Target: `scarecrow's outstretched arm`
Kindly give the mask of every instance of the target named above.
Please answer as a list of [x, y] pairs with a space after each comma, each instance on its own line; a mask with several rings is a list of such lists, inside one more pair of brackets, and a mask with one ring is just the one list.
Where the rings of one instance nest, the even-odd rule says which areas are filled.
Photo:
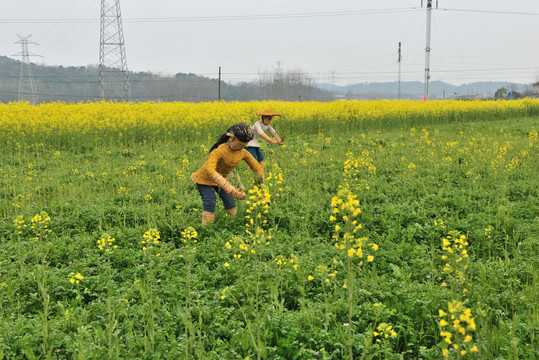
[[226, 180], [223, 176], [216, 172], [217, 173], [215, 173], [211, 175], [212, 179], [217, 185], [219, 187], [236, 198], [242, 200], [246, 198], [246, 196], [244, 192], [235, 188]]

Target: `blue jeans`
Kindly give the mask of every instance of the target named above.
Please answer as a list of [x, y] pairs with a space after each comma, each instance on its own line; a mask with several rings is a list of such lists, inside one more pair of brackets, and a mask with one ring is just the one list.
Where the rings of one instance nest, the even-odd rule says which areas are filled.
[[264, 161], [264, 157], [260, 147], [246, 147], [246, 149], [258, 162], [262, 162]]
[[228, 210], [236, 208], [236, 202], [234, 197], [222, 189], [217, 186], [213, 186], [207, 185], [197, 184], [197, 187], [202, 199], [203, 203], [203, 211], [215, 213], [216, 207], [216, 192], [222, 200], [224, 205], [225, 210]]

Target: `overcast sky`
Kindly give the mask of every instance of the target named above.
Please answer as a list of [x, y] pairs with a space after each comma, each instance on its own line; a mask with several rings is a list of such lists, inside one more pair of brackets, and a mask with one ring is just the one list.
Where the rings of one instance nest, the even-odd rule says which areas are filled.
[[[128, 70], [133, 71], [148, 71], [165, 74], [190, 73], [217, 78], [220, 65], [222, 69], [222, 80], [234, 83], [258, 79], [259, 73], [276, 71], [301, 71], [308, 74], [317, 82], [333, 82], [340, 85], [357, 83], [395, 81], [398, 77], [398, 42], [402, 44], [401, 81], [424, 81], [426, 26], [426, 0], [421, 9], [421, 0], [275, 0], [269, 1], [247, 0], [151, 0], [120, 0]], [[432, 10], [431, 55], [430, 68], [432, 81], [439, 80], [457, 85], [478, 81], [507, 81], [519, 83], [539, 82], [539, 0], [438, 0], [438, 9]], [[21, 52], [18, 35], [25, 36], [31, 35], [29, 52], [43, 56], [30, 58], [37, 64], [73, 66], [97, 65], [99, 60], [101, 0], [17, 0], [3, 1], [0, 16], [0, 55], [21, 59], [14, 55]]]

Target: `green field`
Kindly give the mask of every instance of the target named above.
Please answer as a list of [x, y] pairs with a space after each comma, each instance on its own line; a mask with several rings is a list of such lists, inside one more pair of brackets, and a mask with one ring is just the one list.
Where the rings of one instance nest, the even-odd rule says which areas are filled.
[[[265, 145], [267, 189], [272, 198], [266, 209], [256, 193], [249, 203], [240, 201], [237, 218], [228, 218], [218, 200], [215, 224], [201, 229], [202, 201], [189, 175], [201, 166], [213, 141], [226, 129], [216, 128], [187, 138], [142, 136], [123, 140], [112, 135], [76, 134], [68, 142], [34, 136], [28, 143], [16, 138], [3, 139], [0, 150], [0, 359], [97, 359], [114, 358], [157, 359], [441, 359], [446, 348], [451, 359], [539, 359], [539, 193], [539, 117], [503, 119], [428, 125], [356, 129], [323, 124], [290, 127], [274, 122], [277, 130], [287, 135], [284, 147]], [[253, 189], [252, 172], [242, 163], [230, 181]], [[337, 200], [357, 199], [362, 213], [348, 216]], [[460, 331], [451, 314], [463, 315]], [[447, 307], [452, 301], [471, 313]], [[460, 246], [452, 247], [454, 239], [463, 239]], [[349, 256], [361, 250], [362, 256]]]

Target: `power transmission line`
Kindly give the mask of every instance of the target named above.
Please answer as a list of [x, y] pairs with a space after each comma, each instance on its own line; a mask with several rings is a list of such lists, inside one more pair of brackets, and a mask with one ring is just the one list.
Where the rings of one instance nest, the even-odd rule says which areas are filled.
[[[397, 8], [393, 9], [354, 10], [347, 11], [329, 12], [303, 13], [275, 14], [257, 15], [243, 15], [221, 16], [195, 17], [161, 18], [128, 18], [122, 20], [125, 22], [195, 22], [218, 21], [258, 20], [276, 19], [299, 18], [333, 17], [348, 16], [382, 14], [405, 12], [413, 12], [418, 10], [414, 8]], [[92, 18], [85, 19], [0, 19], [0, 23], [53, 23], [57, 24], [64, 23], [95, 23], [99, 20]]]
[[510, 15], [514, 15], [535, 16], [539, 16], [539, 13], [531, 12], [525, 12], [505, 11], [501, 11], [483, 10], [461, 9], [444, 8], [440, 8], [440, 10], [448, 11], [463, 12], [478, 13], [493, 14]]
[[[380, 9], [366, 10], [357, 10], [334, 12], [302, 13], [279, 14], [257, 15], [214, 16], [212, 17], [192, 17], [170, 18], [129, 18], [123, 19], [123, 22], [195, 22], [218, 21], [254, 20], [275, 19], [298, 18], [332, 17], [347, 16], [396, 13], [401, 12], [415, 12], [421, 10], [413, 6], [413, 8]], [[67, 23], [97, 23], [99, 20], [95, 18], [65, 19], [21, 19], [13, 19], [1, 18], [0, 23], [8, 24], [9, 23], [15, 24], [34, 23], [51, 23], [56, 24]], [[438, 10], [457, 12], [463, 12], [506, 15], [539, 16], [539, 13], [533, 12], [498, 11], [450, 8], [439, 8]]]
[[[464, 69], [454, 69], [436, 70], [435, 73], [453, 73], [476, 72], [491, 72], [514, 71], [533, 71], [537, 70], [537, 67], [504, 67], [502, 68], [488, 68]], [[166, 81], [179, 80], [174, 77], [167, 77], [156, 75], [132, 74], [129, 82], [144, 81]], [[394, 75], [398, 74], [398, 71], [338, 71], [339, 76], [348, 75], [378, 75], [389, 74]], [[76, 78], [74, 79], [86, 78], [93, 79], [96, 75], [37, 75], [33, 73], [33, 79], [59, 79]], [[315, 78], [319, 75], [328, 77], [336, 71], [328, 71], [326, 72], [302, 72], [305, 74]], [[224, 72], [221, 74], [229, 76], [248, 75], [257, 76], [260, 74], [256, 72], [242, 72], [226, 73]], [[181, 79], [181, 81], [187, 83], [191, 82], [194, 83], [203, 82], [208, 79], [218, 81], [217, 79], [207, 78], [198, 80], [194, 79]], [[409, 70], [400, 72], [403, 74], [416, 74], [423, 73], [423, 70]], [[18, 78], [20, 75], [0, 75], [0, 78]], [[137, 80], [137, 78], [151, 78], [147, 80]], [[197, 76], [206, 77], [204, 76], [209, 74], [197, 74]]]

